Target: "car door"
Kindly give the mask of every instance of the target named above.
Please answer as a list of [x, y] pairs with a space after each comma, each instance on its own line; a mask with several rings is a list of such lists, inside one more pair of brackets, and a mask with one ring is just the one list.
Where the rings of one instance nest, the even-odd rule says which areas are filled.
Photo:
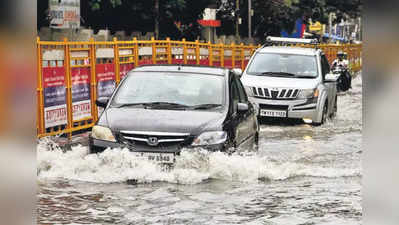
[[328, 61], [325, 55], [323, 53], [321, 56], [322, 73], [323, 79], [323, 85], [325, 86], [328, 96], [328, 104], [329, 102], [328, 108], [330, 112], [333, 108], [333, 105], [335, 101], [336, 89], [336, 83], [329, 82], [325, 82], [325, 77], [330, 71], [330, 66]]
[[239, 122], [238, 128], [241, 139], [241, 143], [239, 144], [244, 144], [250, 146], [253, 144], [253, 138], [255, 138], [255, 136], [257, 129], [257, 123], [256, 118], [254, 114], [255, 112], [252, 104], [249, 103], [244, 87], [241, 82], [236, 76], [233, 80], [234, 80], [238, 89], [239, 99], [239, 103], [243, 103], [248, 105], [248, 111], [244, 112], [238, 112]]
[[231, 138], [230, 139], [231, 144], [232, 142], [233, 147], [239, 146], [243, 141], [243, 137], [242, 133], [243, 129], [241, 124], [242, 116], [238, 113], [237, 108], [238, 104], [240, 100], [238, 87], [236, 82], [234, 80], [234, 76], [231, 72], [229, 75], [229, 103], [230, 101], [229, 108], [229, 118], [226, 124], [228, 133]]

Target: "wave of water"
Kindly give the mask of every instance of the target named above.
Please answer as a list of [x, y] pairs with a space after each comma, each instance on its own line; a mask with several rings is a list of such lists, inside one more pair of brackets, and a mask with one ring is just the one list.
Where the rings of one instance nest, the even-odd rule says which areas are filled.
[[180, 156], [177, 157], [176, 162], [173, 168], [165, 168], [155, 163], [131, 154], [128, 149], [109, 149], [100, 154], [88, 154], [88, 147], [78, 146], [73, 147], [71, 151], [64, 151], [56, 145], [47, 139], [39, 142], [37, 149], [37, 171], [39, 179], [65, 179], [101, 183], [124, 182], [133, 180], [138, 183], [163, 182], [186, 184], [196, 184], [211, 179], [225, 180], [245, 182], [256, 182], [260, 180], [283, 180], [294, 177], [303, 176], [324, 177], [329, 178], [351, 176], [361, 176], [361, 171], [357, 169], [341, 168], [330, 168], [292, 161], [280, 162], [270, 159], [266, 156], [260, 156], [256, 154], [249, 154], [245, 155], [239, 154], [228, 155], [220, 152], [210, 152], [203, 150], [188, 150], [182, 151]]

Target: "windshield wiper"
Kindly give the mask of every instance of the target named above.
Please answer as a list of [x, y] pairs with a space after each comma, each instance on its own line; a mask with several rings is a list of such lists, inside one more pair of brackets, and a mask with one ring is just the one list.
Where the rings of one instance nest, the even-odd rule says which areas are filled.
[[195, 105], [190, 107], [190, 108], [195, 110], [204, 109], [209, 109], [219, 107], [223, 105], [220, 104], [202, 104], [198, 105]]
[[174, 108], [188, 108], [189, 106], [181, 104], [168, 102], [145, 102], [143, 103], [129, 103], [123, 104], [116, 106], [119, 108], [123, 107], [136, 106], [140, 105], [145, 107], [145, 108], [149, 107], [154, 108], [152, 107], [161, 108], [167, 108], [165, 109]]
[[297, 75], [294, 77], [299, 78], [316, 78], [316, 76], [306, 75]]
[[262, 72], [261, 75], [265, 75], [278, 76], [295, 76], [295, 74], [284, 72]]
[[188, 108], [189, 106], [183, 104], [168, 102], [152, 102], [145, 105], [153, 108], [155, 107], [158, 108], [167, 109], [174, 108], [172, 109], [181, 108]]

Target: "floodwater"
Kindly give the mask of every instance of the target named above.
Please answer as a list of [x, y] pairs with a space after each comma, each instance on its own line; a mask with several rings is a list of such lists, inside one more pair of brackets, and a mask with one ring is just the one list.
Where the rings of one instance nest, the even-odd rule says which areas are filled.
[[298, 224], [361, 224], [362, 212], [361, 180], [362, 176], [361, 164], [362, 148], [362, 81], [359, 75], [353, 82], [353, 89], [338, 97], [338, 112], [335, 119], [319, 127], [299, 123], [293, 124], [279, 123], [263, 124], [261, 128], [259, 151], [256, 155], [226, 155], [221, 153], [193, 152], [183, 152], [177, 160], [175, 167], [169, 170], [132, 156], [128, 151], [119, 149], [108, 150], [100, 155], [87, 155], [87, 147], [81, 146], [73, 147], [71, 151], [64, 152], [48, 140], [41, 141], [37, 146], [38, 182], [37, 224], [212, 224], [281, 224], [285, 225]]

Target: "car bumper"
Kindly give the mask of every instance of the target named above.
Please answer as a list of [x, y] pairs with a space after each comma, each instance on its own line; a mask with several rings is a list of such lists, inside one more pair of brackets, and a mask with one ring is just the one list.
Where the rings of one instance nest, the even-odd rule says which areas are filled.
[[267, 106], [276, 106], [283, 107], [285, 112], [287, 110], [287, 118], [309, 119], [313, 121], [317, 121], [318, 111], [318, 107], [317, 100], [311, 101], [306, 99], [292, 100], [273, 100], [251, 97], [250, 96], [249, 100], [255, 107], [257, 111], [258, 116], [260, 116], [260, 109], [267, 109]]
[[225, 144], [221, 144], [205, 146], [190, 146], [192, 145], [184, 146], [176, 146], [165, 148], [156, 147], [144, 146], [130, 146], [122, 143], [116, 142], [112, 142], [101, 140], [95, 139], [91, 137], [89, 139], [89, 145], [90, 149], [95, 149], [100, 152], [108, 148], [126, 148], [133, 152], [141, 152], [164, 153], [173, 153], [178, 154], [180, 153], [182, 149], [194, 150], [195, 149], [205, 149], [209, 151], [224, 151], [225, 149]]

